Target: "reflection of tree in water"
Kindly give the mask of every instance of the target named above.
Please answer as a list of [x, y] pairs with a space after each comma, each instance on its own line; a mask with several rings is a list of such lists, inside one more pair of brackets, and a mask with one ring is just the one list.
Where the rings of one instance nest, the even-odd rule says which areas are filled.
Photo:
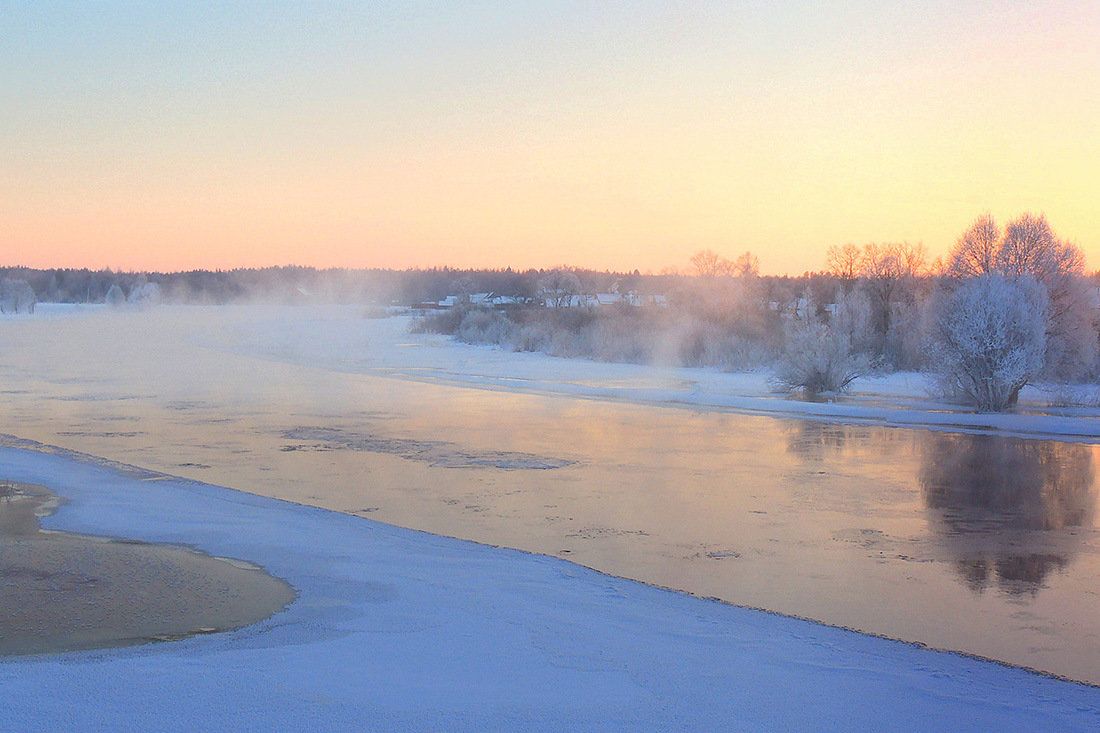
[[849, 426], [824, 421], [804, 420], [792, 420], [787, 423], [787, 450], [806, 460], [820, 461], [827, 455], [841, 451], [848, 440]]
[[840, 457], [845, 460], [854, 457], [850, 454], [868, 453], [881, 456], [883, 452], [904, 448], [908, 451], [911, 444], [910, 431], [878, 426], [852, 425], [822, 420], [809, 420], [802, 419], [786, 421], [787, 450], [805, 461], [819, 462], [828, 458]]
[[1064, 569], [1076, 551], [1077, 539], [1074, 533], [1057, 531], [1089, 524], [1094, 510], [1093, 469], [1090, 450], [1084, 445], [1002, 437], [928, 432], [923, 436], [923, 455], [920, 479], [923, 498], [964, 582], [977, 593], [995, 584], [1004, 591], [1016, 595], [1038, 593], [1050, 571]]

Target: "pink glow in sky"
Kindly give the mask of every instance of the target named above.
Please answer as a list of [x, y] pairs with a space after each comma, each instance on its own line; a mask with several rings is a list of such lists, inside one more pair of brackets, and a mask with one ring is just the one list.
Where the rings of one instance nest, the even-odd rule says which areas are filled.
[[3, 4], [0, 19], [0, 264], [166, 270], [291, 264], [360, 267], [546, 267], [561, 264], [620, 270], [686, 267], [692, 253], [705, 247], [731, 257], [750, 249], [770, 274], [820, 269], [829, 244], [922, 241], [934, 255], [943, 254], [972, 219], [989, 210], [1001, 223], [1025, 211], [1043, 211], [1059, 234], [1083, 246], [1092, 268], [1100, 265], [1100, 43], [1100, 2], [694, 3], [685, 9], [658, 2], [549, 2], [358, 3]]

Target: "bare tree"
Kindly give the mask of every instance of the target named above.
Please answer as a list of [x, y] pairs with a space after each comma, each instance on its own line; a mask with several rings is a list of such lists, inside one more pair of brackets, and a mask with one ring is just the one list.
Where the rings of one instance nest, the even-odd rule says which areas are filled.
[[916, 279], [925, 273], [926, 252], [923, 244], [902, 243], [877, 244], [873, 243], [864, 246], [860, 274], [872, 304], [875, 330], [878, 337], [877, 354], [895, 363], [900, 359], [896, 349], [891, 349], [891, 344], [900, 340], [894, 332], [895, 326], [895, 311], [912, 308], [916, 296], [914, 286]]
[[859, 274], [863, 277], [871, 279], [889, 279], [896, 280], [921, 276], [926, 273], [927, 251], [922, 243], [897, 242], [879, 245], [874, 243], [866, 244], [861, 255]]
[[692, 268], [697, 276], [704, 278], [755, 276], [759, 274], [759, 261], [756, 255], [747, 251], [738, 256], [735, 260], [730, 260], [709, 249], [697, 251], [691, 258]]
[[849, 282], [854, 280], [861, 274], [863, 263], [863, 250], [857, 246], [849, 243], [840, 247], [833, 245], [828, 248], [826, 255], [826, 261], [827, 269], [831, 274], [840, 279]]
[[922, 242], [915, 243], [903, 242], [895, 245], [901, 265], [904, 277], [915, 278], [925, 275], [929, 270], [927, 250]]
[[1008, 277], [1032, 276], [1046, 288], [1051, 301], [1051, 317], [1057, 323], [1075, 304], [1073, 296], [1073, 282], [1084, 275], [1084, 255], [1078, 246], [1058, 240], [1044, 215], [1026, 213], [1006, 226], [998, 257], [998, 272]]
[[1058, 253], [1059, 243], [1044, 215], [1036, 216], [1030, 213], [1025, 213], [1007, 225], [997, 255], [997, 270], [1007, 277], [1016, 277], [1030, 275], [1042, 281], [1059, 269]]
[[732, 263], [727, 259], [721, 256], [709, 249], [705, 249], [695, 253], [690, 260], [696, 274], [701, 277], [716, 277], [731, 274]]
[[759, 275], [759, 260], [757, 256], [750, 252], [746, 251], [739, 256], [731, 263], [730, 270], [730, 274], [736, 277], [754, 277]]
[[982, 215], [964, 232], [952, 250], [947, 267], [947, 274], [957, 277], [968, 277], [991, 273], [997, 273], [1009, 278], [1031, 276], [1048, 288], [1056, 286], [1060, 278], [1083, 274], [1084, 254], [1074, 245], [1059, 240], [1043, 214], [1026, 213], [1008, 223], [1002, 234], [990, 214]]
[[902, 267], [900, 259], [891, 245], [865, 244], [860, 274], [865, 281], [869, 292], [881, 320], [880, 331], [884, 334], [889, 325], [889, 307], [893, 294], [902, 275]]
[[962, 278], [997, 272], [1001, 234], [991, 215], [987, 213], [979, 217], [963, 234], [952, 248], [946, 270], [948, 276]]

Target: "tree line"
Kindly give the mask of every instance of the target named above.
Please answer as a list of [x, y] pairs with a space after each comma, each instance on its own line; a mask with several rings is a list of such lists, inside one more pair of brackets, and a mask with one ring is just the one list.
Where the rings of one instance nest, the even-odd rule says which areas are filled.
[[981, 216], [961, 234], [944, 262], [928, 263], [922, 247], [904, 244], [831, 247], [827, 256], [829, 271], [841, 284], [828, 313], [817, 310], [787, 326], [788, 338], [779, 362], [779, 374], [789, 385], [812, 391], [841, 390], [857, 375], [873, 371], [877, 363], [892, 368], [920, 368], [934, 374], [943, 392], [984, 410], [1002, 410], [1015, 404], [1021, 388], [1033, 381], [1072, 382], [1093, 379], [1099, 374], [1096, 277], [1086, 278], [1081, 248], [1058, 237], [1044, 216], [1026, 213], [1000, 227], [989, 214]]
[[[1044, 215], [1023, 214], [1000, 228], [989, 215], [980, 216], [959, 238], [945, 260], [930, 261], [922, 244], [897, 243], [833, 246], [827, 252], [827, 270], [798, 277], [760, 277], [755, 257], [749, 252], [731, 260], [706, 249], [693, 255], [691, 273], [664, 274], [660, 289], [668, 298], [663, 307], [592, 308], [574, 294], [597, 286], [575, 272], [559, 271], [537, 280], [532, 306], [492, 309], [469, 305], [421, 319], [417, 329], [451, 334], [467, 342], [607, 360], [690, 366], [714, 366], [731, 370], [770, 368], [779, 386], [811, 395], [843, 391], [859, 376], [903, 370], [929, 371], [943, 394], [983, 410], [1003, 410], [1015, 404], [1023, 386], [1033, 381], [1079, 382], [1100, 376], [1096, 276], [1086, 277], [1081, 249], [1057, 237]], [[636, 286], [640, 280], [625, 278], [614, 283], [618, 293]]]
[[161, 300], [168, 303], [217, 305], [254, 302], [275, 303], [336, 303], [410, 306], [436, 302], [456, 293], [494, 292], [528, 302], [538, 297], [540, 281], [566, 273], [577, 276], [583, 292], [600, 292], [620, 281], [646, 292], [662, 292], [680, 275], [643, 275], [637, 271], [620, 273], [563, 267], [548, 269], [465, 269], [448, 267], [404, 270], [335, 268], [323, 269], [294, 266], [191, 271], [170, 273], [63, 268], [47, 269], [8, 266], [0, 268], [0, 279], [27, 284], [39, 302], [103, 304], [114, 286], [125, 300], [148, 284], [156, 284]]

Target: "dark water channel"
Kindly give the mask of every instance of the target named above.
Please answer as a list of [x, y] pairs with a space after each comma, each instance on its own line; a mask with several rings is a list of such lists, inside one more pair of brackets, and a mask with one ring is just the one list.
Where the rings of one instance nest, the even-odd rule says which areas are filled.
[[123, 322], [58, 319], [8, 329], [0, 377], [7, 388], [0, 410], [5, 432], [134, 465], [428, 531], [563, 557], [611, 573], [708, 596], [1100, 683], [1100, 544], [1095, 523], [1097, 446], [1079, 443], [824, 422], [461, 387], [284, 363], [196, 345], [188, 333], [243, 333], [249, 317], [194, 309]]

